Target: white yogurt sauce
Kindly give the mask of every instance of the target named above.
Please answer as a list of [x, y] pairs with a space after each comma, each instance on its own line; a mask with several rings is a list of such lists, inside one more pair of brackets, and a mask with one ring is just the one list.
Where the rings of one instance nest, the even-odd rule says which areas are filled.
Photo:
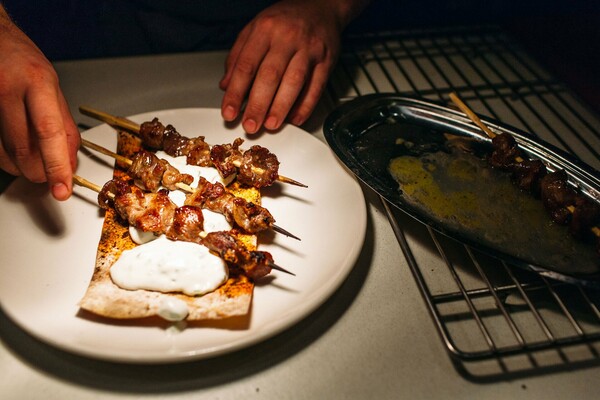
[[224, 261], [209, 252], [206, 247], [195, 243], [178, 241], [172, 241], [163, 236], [155, 240], [123, 252], [110, 271], [111, 278], [115, 284], [122, 288], [132, 290], [143, 289], [164, 292], [181, 292], [187, 295], [194, 296], [201, 295], [213, 291], [228, 279], [228, 269]]
[[187, 305], [183, 300], [173, 297], [169, 297], [162, 300], [159, 306], [158, 315], [164, 319], [168, 321], [181, 321], [186, 318], [189, 312]]
[[133, 242], [139, 245], [155, 240], [159, 236], [157, 236], [152, 232], [147, 232], [130, 225], [129, 228], [129, 233], [131, 238]]

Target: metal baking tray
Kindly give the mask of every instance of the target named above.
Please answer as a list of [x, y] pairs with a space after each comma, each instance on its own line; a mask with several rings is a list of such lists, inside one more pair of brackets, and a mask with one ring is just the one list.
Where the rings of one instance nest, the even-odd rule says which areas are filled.
[[[491, 150], [491, 140], [461, 112], [434, 102], [392, 94], [373, 94], [359, 97], [336, 108], [325, 121], [324, 134], [330, 146], [343, 163], [362, 181], [374, 190], [388, 202], [436, 231], [512, 264], [548, 277], [600, 289], [600, 258], [593, 243], [584, 243], [573, 238], [566, 227], [553, 223], [546, 214], [541, 201], [510, 184], [510, 176], [489, 167], [481, 155]], [[531, 134], [480, 115], [483, 122], [497, 134], [504, 132], [510, 133], [529, 157], [542, 160], [550, 171], [561, 169], [566, 171], [570, 183], [593, 201], [600, 202], [600, 174], [585, 163]], [[424, 179], [411, 181], [411, 173], [427, 175]], [[393, 159], [395, 164], [396, 180], [390, 172], [390, 163]], [[408, 181], [398, 182], [398, 173]], [[425, 190], [418, 186], [430, 181]], [[465, 152], [462, 146], [467, 146], [472, 154]], [[453, 177], [459, 176], [457, 184]]]

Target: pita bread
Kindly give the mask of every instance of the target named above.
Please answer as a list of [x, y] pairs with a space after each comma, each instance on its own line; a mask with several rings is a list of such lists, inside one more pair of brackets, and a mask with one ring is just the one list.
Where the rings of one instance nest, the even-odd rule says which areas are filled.
[[[131, 319], [157, 316], [162, 303], [173, 297], [182, 300], [187, 304], [189, 313], [185, 321], [213, 320], [246, 315], [249, 311], [254, 287], [254, 283], [244, 275], [232, 276], [215, 291], [201, 296], [189, 296], [178, 293], [164, 293], [146, 290], [125, 290], [113, 283], [110, 276], [110, 269], [123, 251], [137, 246], [130, 237], [127, 225], [119, 220], [112, 209], [106, 211], [100, 240], [98, 246], [95, 268], [88, 289], [78, 305], [83, 309], [100, 316], [117, 319]], [[118, 153], [130, 158], [140, 147], [139, 140], [126, 133], [119, 133]], [[234, 187], [235, 194], [260, 205], [260, 192], [253, 188], [249, 189]], [[256, 248], [256, 235], [240, 235], [239, 239], [251, 250]], [[115, 169], [114, 178], [128, 180], [129, 176], [120, 169]]]

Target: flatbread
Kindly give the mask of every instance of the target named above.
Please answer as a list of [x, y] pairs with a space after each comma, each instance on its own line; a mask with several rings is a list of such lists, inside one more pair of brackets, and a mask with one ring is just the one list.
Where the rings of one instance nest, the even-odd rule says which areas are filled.
[[[189, 311], [186, 321], [211, 320], [247, 315], [251, 305], [254, 283], [244, 275], [231, 276], [223, 285], [213, 292], [200, 296], [189, 296], [178, 293], [164, 293], [146, 290], [125, 290], [113, 283], [110, 276], [110, 269], [124, 250], [130, 249], [136, 246], [130, 237], [127, 225], [118, 218], [114, 210], [108, 209], [105, 214], [101, 236], [98, 246], [95, 268], [87, 290], [79, 304], [82, 309], [104, 317], [118, 319], [131, 319], [157, 316], [161, 305], [170, 298], [176, 298], [186, 302]], [[119, 133], [118, 153], [130, 158], [140, 147], [139, 140], [126, 133]], [[235, 194], [260, 205], [260, 192], [253, 188], [248, 189], [235, 187]], [[255, 235], [240, 235], [239, 239], [251, 250], [256, 249], [257, 240]], [[130, 178], [122, 170], [115, 168], [114, 178], [127, 180]]]

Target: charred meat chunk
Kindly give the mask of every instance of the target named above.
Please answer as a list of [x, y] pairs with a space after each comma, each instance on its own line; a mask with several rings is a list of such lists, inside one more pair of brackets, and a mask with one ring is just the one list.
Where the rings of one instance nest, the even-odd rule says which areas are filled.
[[494, 167], [505, 170], [510, 170], [518, 158], [521, 158], [521, 152], [513, 136], [508, 133], [502, 133], [495, 136], [492, 140], [493, 150], [489, 158], [489, 163]]
[[564, 225], [570, 223], [571, 213], [568, 207], [574, 205], [578, 193], [568, 184], [567, 175], [564, 170], [559, 170], [546, 175], [541, 181], [541, 195], [542, 201], [552, 220], [557, 223]]
[[242, 159], [242, 163], [239, 169], [237, 178], [240, 183], [259, 188], [271, 185], [277, 179], [278, 175], [279, 162], [275, 154], [271, 153], [268, 149], [258, 145], [254, 145], [249, 149], [244, 152]]

